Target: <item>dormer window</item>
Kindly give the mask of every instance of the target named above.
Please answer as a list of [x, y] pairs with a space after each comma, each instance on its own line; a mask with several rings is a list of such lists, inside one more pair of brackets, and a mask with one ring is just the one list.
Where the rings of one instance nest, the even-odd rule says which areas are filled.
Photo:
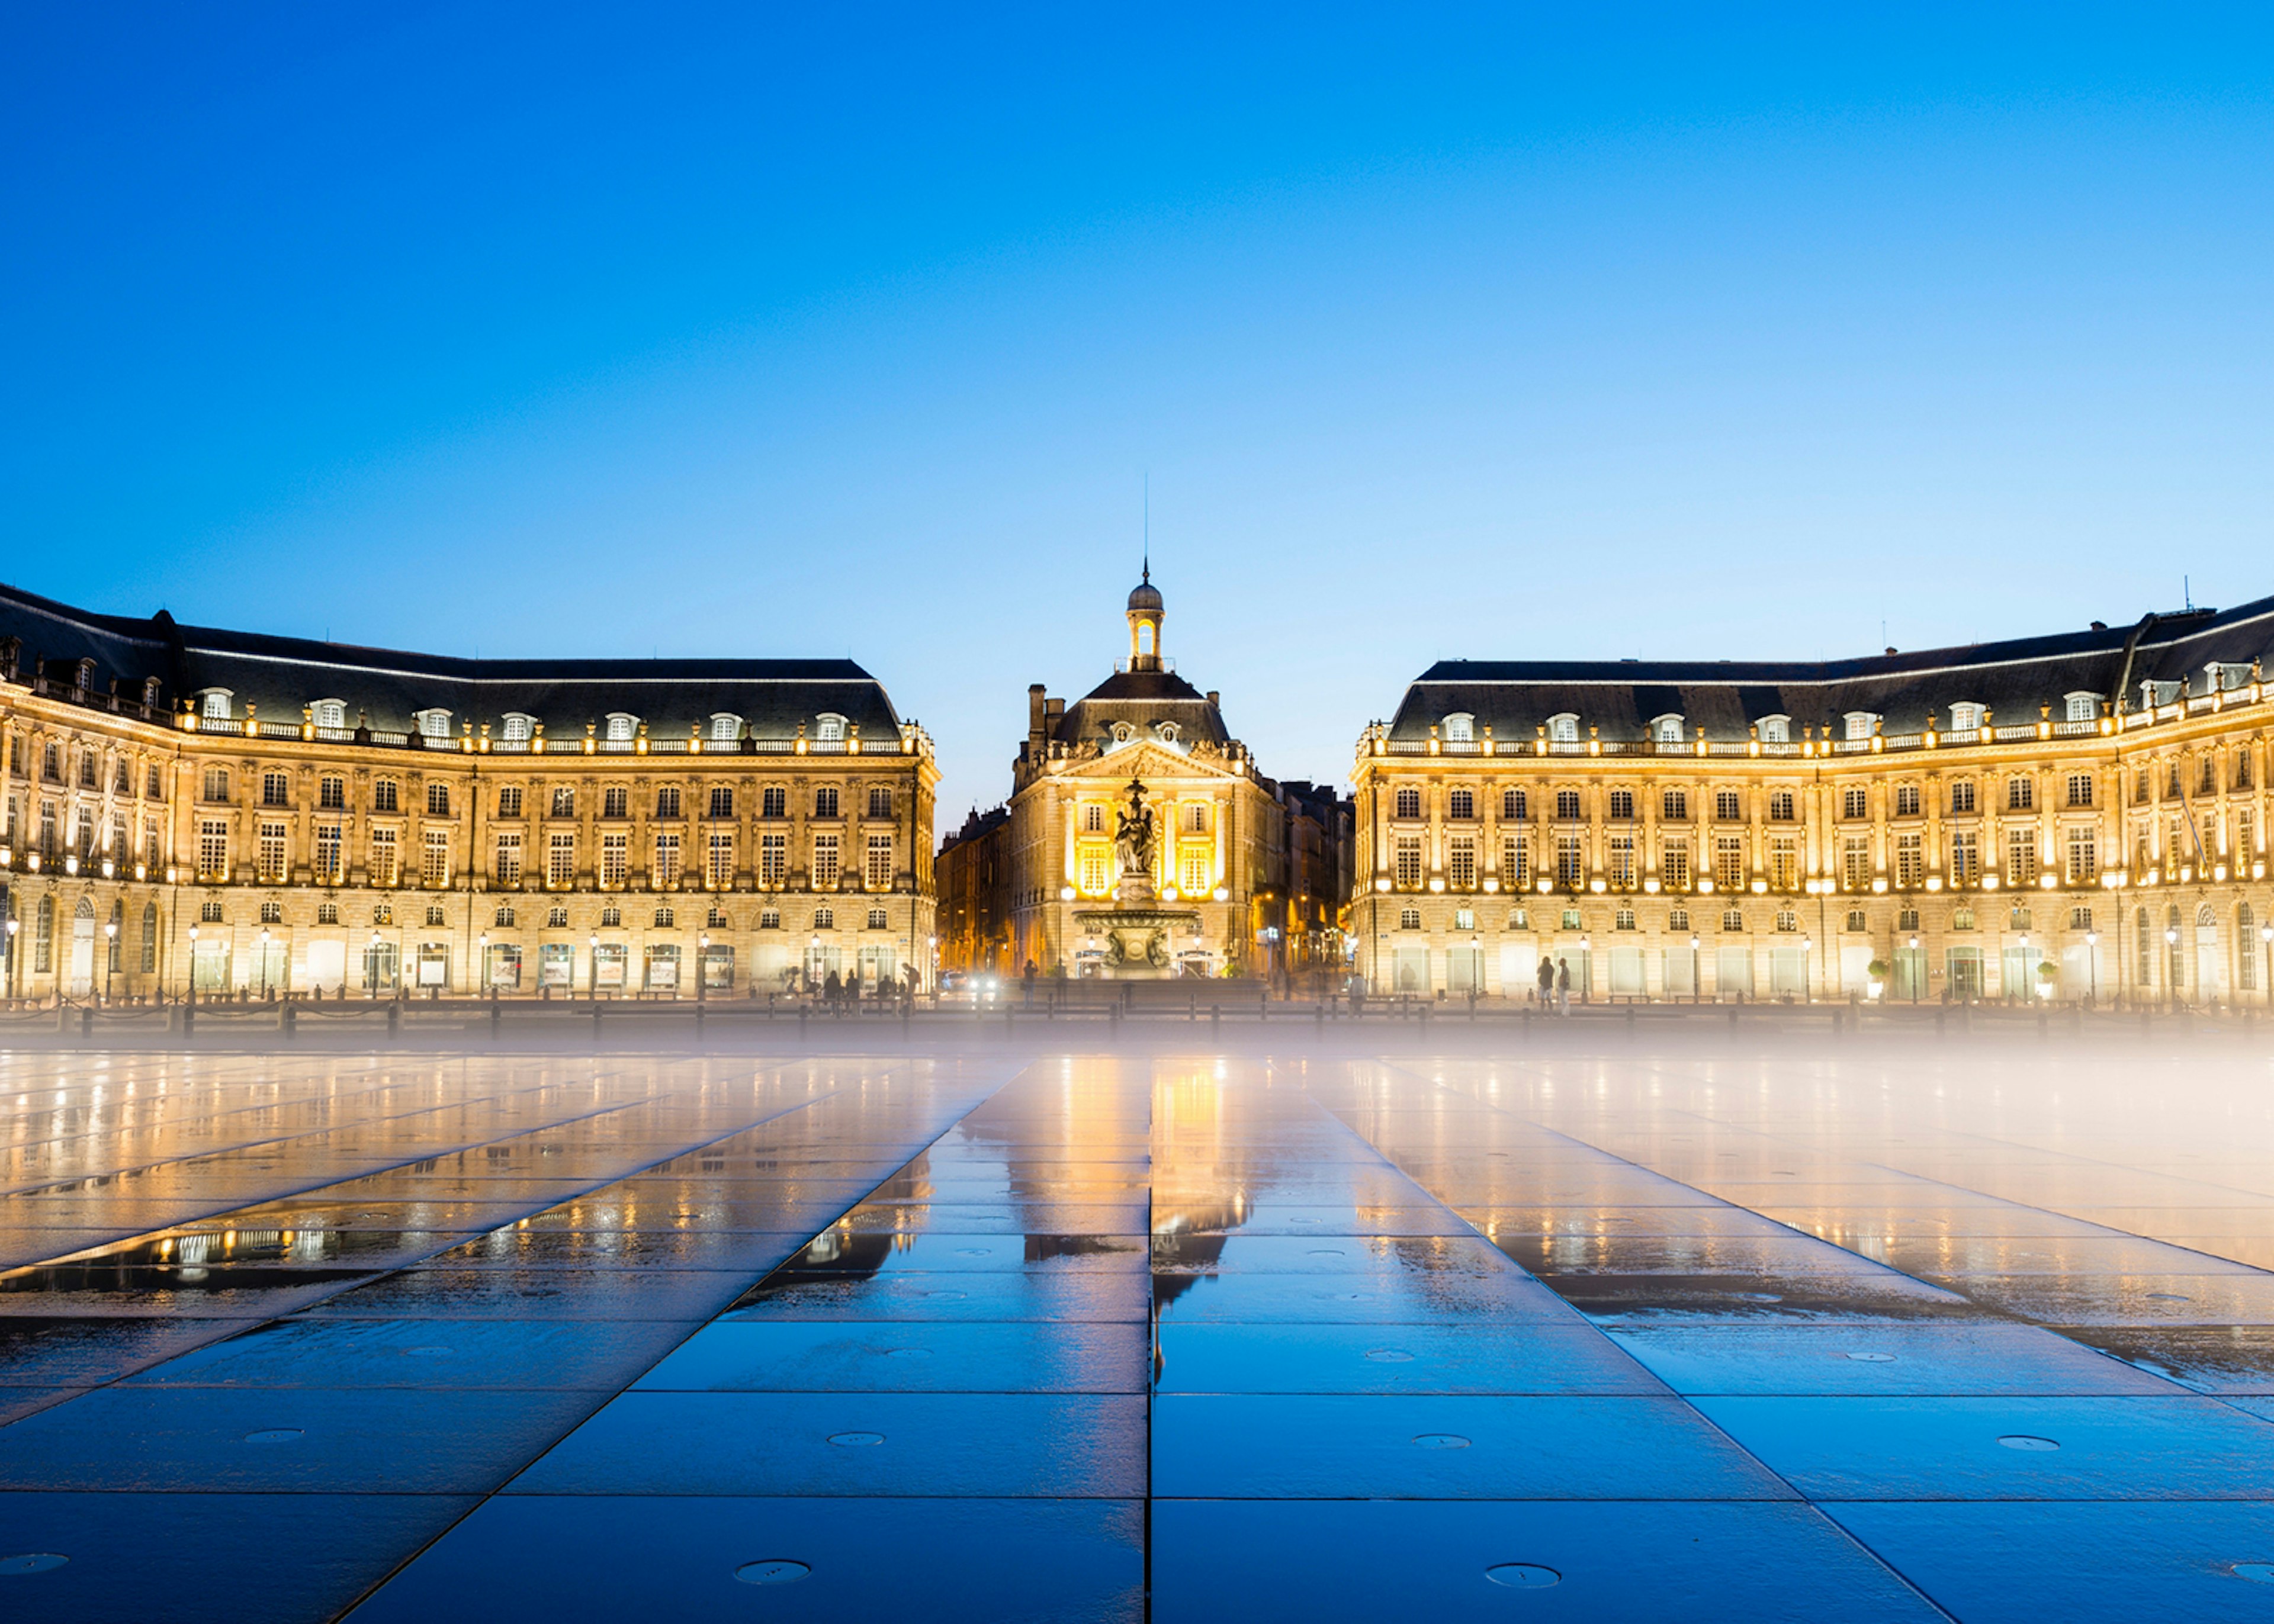
[[[2216, 661], [2207, 667], [2208, 688], [2214, 692], [2231, 691], [2246, 686], [2250, 679], [2250, 666], [2247, 665]], [[89, 680], [82, 680], [82, 687], [89, 686]], [[85, 662], [89, 667], [93, 662]]]
[[344, 701], [337, 698], [327, 698], [315, 701], [311, 707], [312, 718], [314, 726], [326, 728], [343, 728], [346, 726]]
[[1783, 744], [1790, 742], [1790, 717], [1783, 713], [1762, 717], [1758, 722], [1758, 736], [1763, 742]]
[[2097, 716], [2099, 697], [2095, 692], [2075, 691], [2065, 695], [2065, 718], [2071, 723], [2090, 722]]
[[535, 718], [526, 713], [508, 712], [501, 719], [501, 737], [504, 741], [511, 743], [525, 743], [533, 737]]
[[1654, 718], [1651, 725], [1651, 736], [1655, 742], [1663, 745], [1682, 743], [1683, 740], [1683, 718], [1679, 713], [1668, 713]]
[[142, 702], [146, 708], [154, 708], [159, 703], [161, 690], [161, 680], [154, 676], [145, 679], [141, 686]]
[[447, 740], [449, 735], [450, 711], [440, 709], [427, 709], [414, 713], [418, 733], [427, 740]]
[[628, 713], [616, 712], [608, 714], [604, 720], [604, 738], [608, 743], [629, 743], [634, 740], [639, 718]]
[[76, 687], [83, 691], [91, 690], [94, 685], [94, 675], [96, 663], [92, 658], [85, 658], [77, 662], [75, 681]]
[[845, 717], [832, 713], [823, 713], [816, 718], [815, 727], [816, 738], [824, 742], [840, 741], [846, 738], [847, 721]]
[[1954, 733], [1968, 733], [1978, 730], [1983, 726], [1984, 706], [1977, 703], [1959, 701], [1951, 706], [1950, 727]]
[[1550, 717], [1547, 720], [1548, 737], [1551, 742], [1562, 743], [1577, 743], [1578, 737], [1578, 719], [1576, 714], [1567, 712]]
[[1442, 718], [1442, 739], [1448, 742], [1472, 742], [1474, 739], [1474, 718], [1472, 713], [1451, 713]]
[[1126, 745], [1132, 741], [1135, 735], [1135, 728], [1130, 724], [1125, 721], [1113, 723], [1110, 733], [1114, 745]]
[[1181, 730], [1175, 722], [1165, 721], [1157, 725], [1156, 731], [1158, 737], [1163, 743], [1173, 746], [1178, 743]]
[[232, 714], [233, 691], [223, 688], [211, 688], [204, 691], [200, 698], [200, 712], [206, 718], [228, 719]]
[[715, 713], [710, 718], [709, 738], [712, 743], [733, 743], [740, 738], [742, 718], [737, 715], [727, 713]]
[[1850, 741], [1864, 741], [1871, 737], [1880, 718], [1875, 712], [1854, 711], [1845, 714], [1845, 738]]
[[2173, 680], [2146, 680], [2141, 684], [2143, 708], [2151, 710], [2176, 703], [2181, 697], [2184, 683]]

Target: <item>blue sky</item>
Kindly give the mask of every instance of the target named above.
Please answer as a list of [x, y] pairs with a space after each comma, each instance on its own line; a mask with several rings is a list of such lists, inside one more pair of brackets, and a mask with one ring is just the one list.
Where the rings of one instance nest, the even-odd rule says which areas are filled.
[[11, 582], [96, 607], [463, 653], [853, 653], [940, 741], [944, 828], [1005, 790], [1029, 680], [1079, 695], [1118, 653], [1147, 477], [1171, 652], [1279, 777], [1343, 778], [1356, 733], [1431, 658], [1833, 654], [2032, 633], [2162, 607], [2267, 595], [2274, 376], [2274, 78], [2263, 14], [2150, 9], [1589, 8], [996, 11], [425, 5], [11, 9], [0, 26], [0, 517]]

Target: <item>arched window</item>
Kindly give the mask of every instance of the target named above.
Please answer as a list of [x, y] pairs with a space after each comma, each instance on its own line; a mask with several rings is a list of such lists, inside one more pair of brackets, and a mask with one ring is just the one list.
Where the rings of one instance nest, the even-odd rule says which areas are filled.
[[1972, 732], [1979, 729], [1983, 724], [1984, 708], [1978, 702], [1956, 702], [1950, 706], [1950, 729], [1955, 733]]
[[154, 973], [156, 969], [159, 932], [159, 914], [154, 902], [147, 903], [142, 914], [141, 930], [140, 967], [143, 974]]
[[2149, 910], [2143, 905], [2135, 910], [2136, 950], [2135, 962], [2135, 983], [2143, 987], [2150, 984], [2152, 953], [2152, 928]]
[[604, 739], [609, 743], [629, 743], [635, 739], [638, 718], [628, 713], [608, 713], [604, 721]]
[[1873, 735], [1880, 718], [1877, 713], [1858, 710], [1845, 713], [1845, 739], [1851, 741], [1868, 740]]
[[508, 712], [501, 719], [501, 737], [504, 741], [511, 743], [528, 742], [533, 736], [535, 718], [527, 713]]
[[2065, 718], [2071, 723], [2092, 721], [2098, 714], [2099, 697], [2097, 694], [2084, 691], [2073, 691], [2065, 695]]
[[847, 737], [847, 720], [845, 717], [832, 713], [824, 713], [816, 718], [816, 738], [824, 741], [838, 741]]
[[1548, 737], [1551, 742], [1577, 742], [1578, 736], [1578, 719], [1576, 713], [1566, 712], [1547, 718]]
[[425, 709], [414, 714], [419, 735], [429, 740], [444, 740], [449, 737], [450, 711], [440, 709]]
[[813, 920], [813, 929], [816, 931], [834, 929], [833, 909], [825, 906], [816, 909]]
[[1448, 742], [1469, 742], [1474, 740], [1474, 718], [1472, 713], [1457, 712], [1446, 715], [1442, 722], [1442, 738]]
[[1652, 723], [1652, 737], [1658, 744], [1681, 744], [1683, 741], [1684, 718], [1680, 714], [1670, 713], [1655, 718]]
[[2197, 911], [2195, 922], [2199, 929], [2215, 929], [2216, 922], [2214, 911], [2210, 904], [2206, 902], [2200, 905]]
[[204, 718], [225, 719], [231, 716], [233, 695], [231, 690], [222, 688], [213, 688], [203, 691], [199, 710]]
[[312, 718], [314, 726], [326, 728], [343, 728], [346, 726], [344, 701], [337, 698], [317, 699], [311, 707]]
[[710, 718], [709, 738], [712, 743], [731, 743], [739, 740], [742, 718], [737, 715], [727, 713], [714, 713]]
[[1772, 714], [1760, 718], [1758, 724], [1758, 736], [1763, 742], [1781, 744], [1789, 742], [1790, 728], [1790, 718], [1784, 714]]

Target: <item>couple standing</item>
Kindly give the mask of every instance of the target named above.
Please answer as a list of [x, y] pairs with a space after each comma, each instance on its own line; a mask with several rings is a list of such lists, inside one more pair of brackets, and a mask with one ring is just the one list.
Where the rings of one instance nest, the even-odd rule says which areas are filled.
[[1558, 1014], [1568, 1015], [1570, 994], [1571, 977], [1568, 959], [1558, 959], [1552, 961], [1543, 956], [1538, 966], [1537, 978], [1540, 1003], [1551, 1008]]

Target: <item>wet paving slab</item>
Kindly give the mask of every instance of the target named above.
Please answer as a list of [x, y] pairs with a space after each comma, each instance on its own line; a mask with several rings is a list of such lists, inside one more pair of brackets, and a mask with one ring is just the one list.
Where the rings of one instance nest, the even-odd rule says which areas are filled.
[[[204, 1056], [91, 1074], [0, 1056], [0, 1116], [20, 1075], [13, 1169], [83, 1173], [1, 1197], [0, 1598], [39, 1595], [56, 1617], [241, 1619], [961, 1618], [2007, 1618], [2274, 1617], [2274, 1316], [2251, 1248], [2274, 1243], [2274, 1078], [2222, 1091], [2171, 1067], [2150, 1093], [2086, 1059], [2059, 1065], [1650, 1056], [1433, 1061], [1203, 1053], [966, 1062], [878, 1058], [295, 1063]], [[236, 1551], [153, 1573], [121, 1529], [192, 1542], [287, 1509], [293, 1526], [347, 1543], [251, 1570]]]

